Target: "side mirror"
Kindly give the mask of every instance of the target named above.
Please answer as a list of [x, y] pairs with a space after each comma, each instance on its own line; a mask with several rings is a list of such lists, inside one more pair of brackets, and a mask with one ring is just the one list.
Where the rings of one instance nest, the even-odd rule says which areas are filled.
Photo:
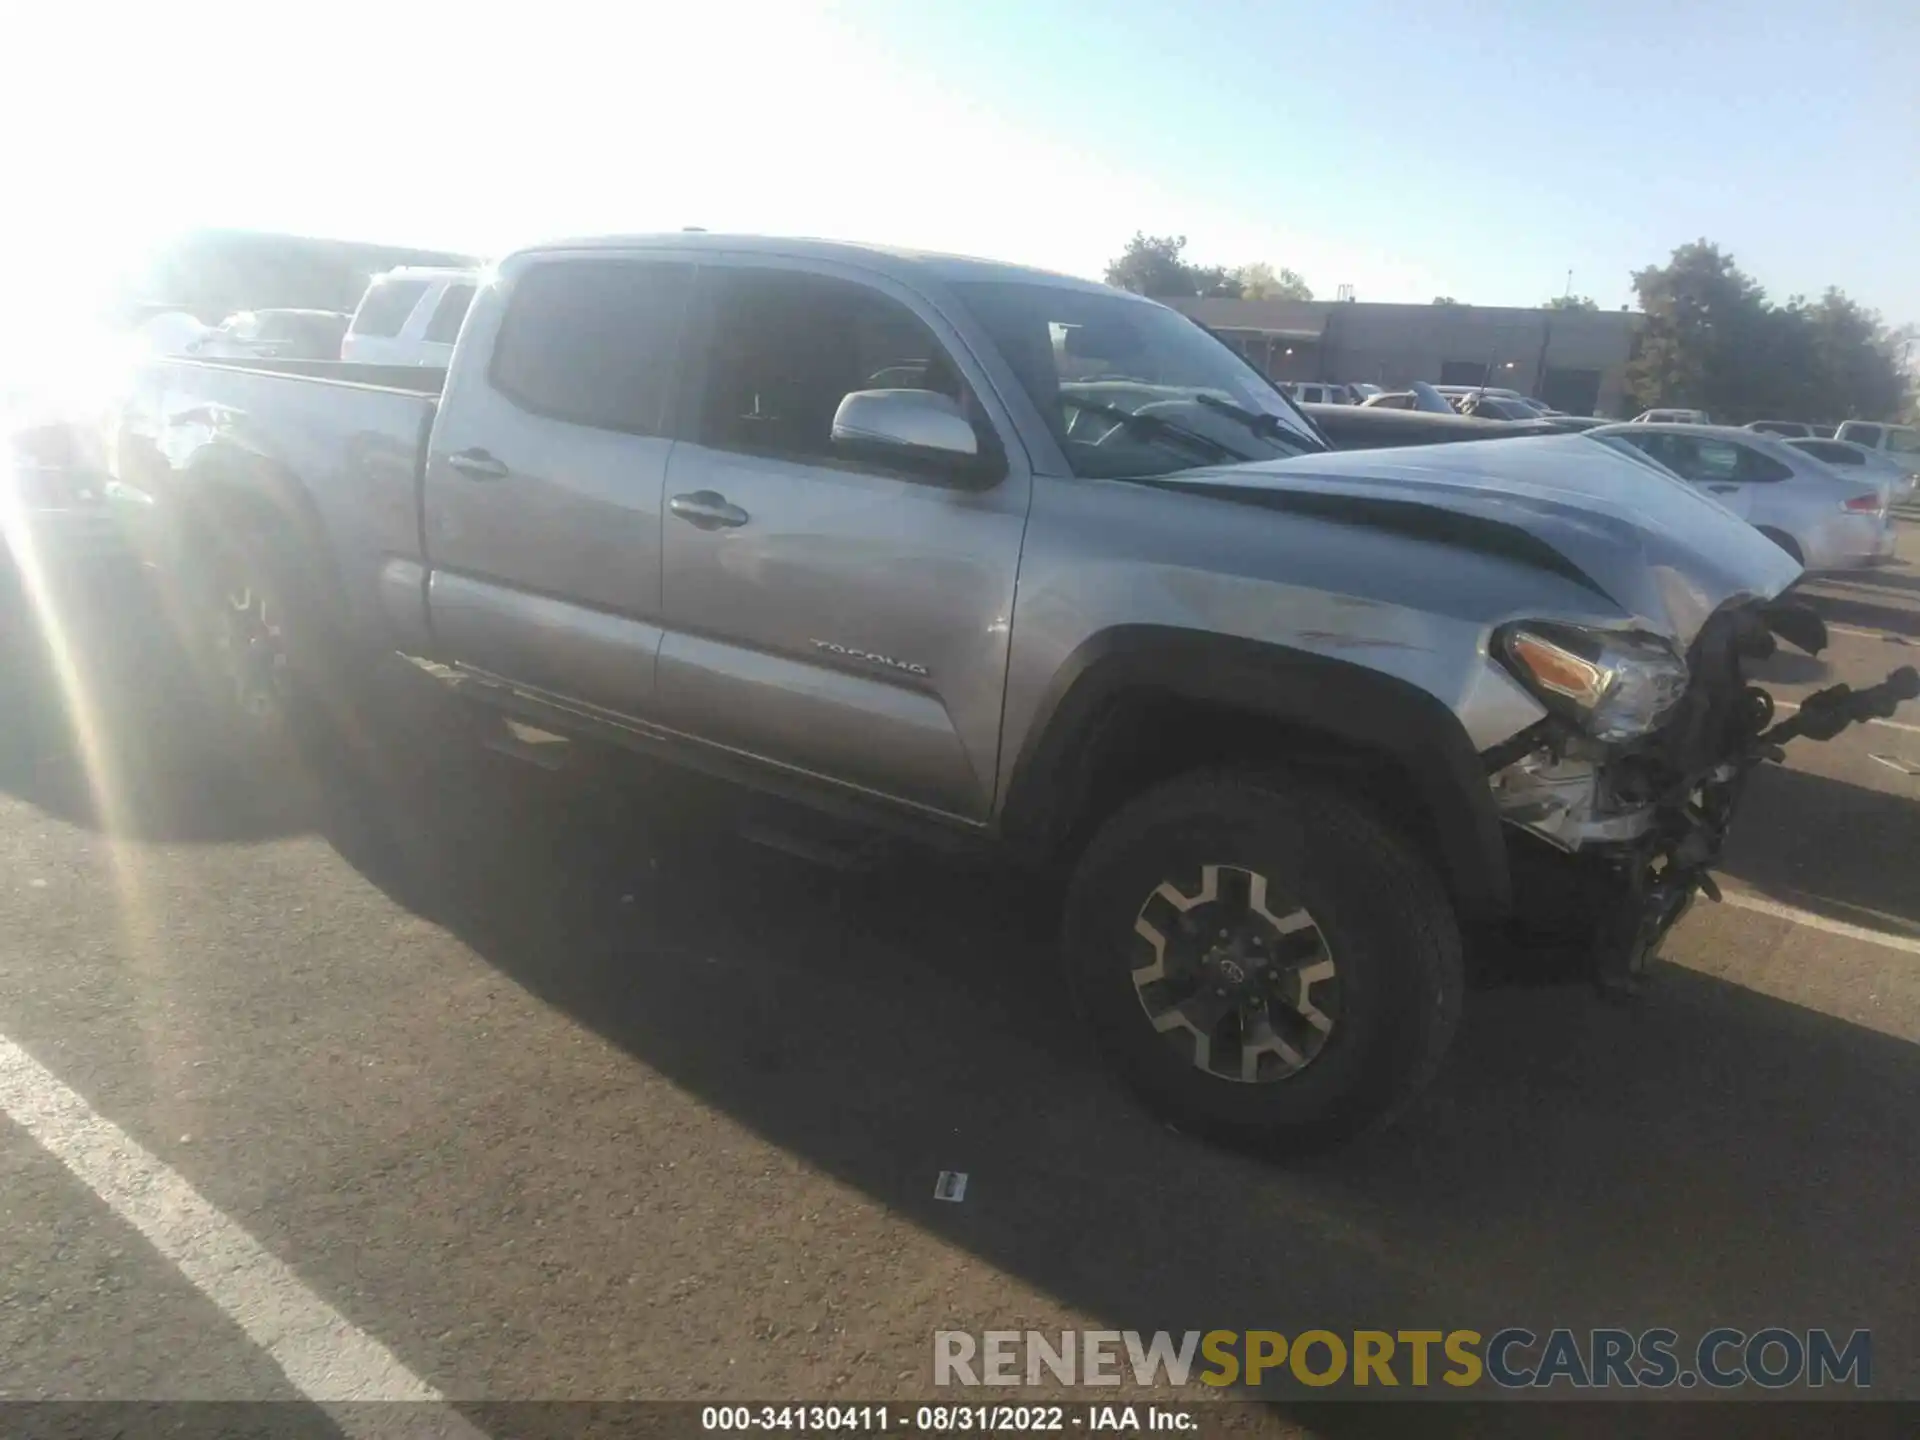
[[916, 389], [882, 389], [851, 392], [841, 400], [832, 422], [831, 439], [836, 448], [866, 458], [954, 475], [979, 469], [982, 457], [979, 437], [957, 403], [942, 393]]

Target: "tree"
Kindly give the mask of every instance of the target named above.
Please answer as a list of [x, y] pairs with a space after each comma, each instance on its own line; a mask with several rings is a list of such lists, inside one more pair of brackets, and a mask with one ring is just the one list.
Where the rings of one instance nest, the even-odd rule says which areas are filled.
[[1784, 305], [1770, 305], [1762, 288], [1715, 245], [1703, 240], [1676, 248], [1666, 266], [1651, 266], [1632, 276], [1646, 319], [1626, 374], [1629, 397], [1638, 408], [1687, 405], [1733, 421], [1766, 417], [1830, 420], [1883, 417], [1898, 410], [1908, 387], [1901, 371], [1899, 343], [1878, 316], [1832, 288], [1814, 302], [1795, 295]]
[[1703, 239], [1675, 249], [1666, 267], [1654, 266], [1635, 272], [1632, 278], [1646, 321], [1627, 372], [1627, 389], [1636, 409], [1673, 406], [1703, 409], [1728, 419], [1743, 414], [1750, 406], [1753, 349], [1767, 323], [1764, 291], [1715, 245]]
[[1303, 277], [1289, 268], [1282, 267], [1278, 272], [1267, 262], [1257, 261], [1238, 267], [1233, 273], [1233, 277], [1239, 284], [1241, 296], [1249, 300], [1279, 299], [1309, 301], [1313, 299], [1313, 294]]
[[1436, 306], [1454, 306], [1462, 303], [1450, 296], [1436, 296], [1431, 303]]
[[1899, 411], [1907, 393], [1907, 379], [1901, 369], [1899, 344], [1877, 314], [1862, 307], [1836, 288], [1829, 288], [1818, 302], [1808, 305], [1796, 298], [1795, 303], [1809, 330], [1812, 361], [1811, 385], [1820, 408], [1812, 413], [1821, 418], [1885, 417]]
[[1150, 236], [1138, 231], [1126, 245], [1121, 256], [1108, 264], [1105, 279], [1111, 285], [1154, 298], [1217, 296], [1237, 299], [1241, 293], [1239, 281], [1222, 266], [1199, 267], [1188, 264], [1183, 257], [1187, 241], [1186, 236]]
[[1597, 312], [1599, 307], [1592, 298], [1583, 296], [1562, 295], [1548, 299], [1541, 308], [1551, 311], [1572, 311]]

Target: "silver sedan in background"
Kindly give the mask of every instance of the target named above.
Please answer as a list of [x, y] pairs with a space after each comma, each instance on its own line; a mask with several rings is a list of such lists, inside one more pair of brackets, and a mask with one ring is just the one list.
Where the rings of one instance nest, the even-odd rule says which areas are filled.
[[1910, 500], [1920, 482], [1920, 455], [1870, 449], [1854, 442], [1829, 439], [1786, 439], [1784, 443], [1817, 459], [1844, 475], [1866, 483], [1885, 482], [1890, 486], [1890, 498], [1894, 504], [1903, 504]]
[[1726, 426], [1640, 422], [1592, 429], [1587, 435], [1616, 447], [1629, 446], [1707, 493], [1776, 542], [1809, 571], [1851, 569], [1880, 563], [1894, 554], [1896, 535], [1888, 513], [1893, 486], [1881, 480], [1850, 478], [1808, 454], [1764, 433]]

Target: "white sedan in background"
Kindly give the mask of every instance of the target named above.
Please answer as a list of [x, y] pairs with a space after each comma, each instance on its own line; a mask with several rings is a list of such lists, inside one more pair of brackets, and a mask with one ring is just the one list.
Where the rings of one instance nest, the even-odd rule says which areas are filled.
[[1865, 481], [1884, 480], [1891, 488], [1891, 501], [1897, 504], [1909, 501], [1920, 483], [1920, 455], [1870, 449], [1854, 442], [1830, 439], [1805, 438], [1784, 440], [1785, 444], [1812, 456], [1847, 476]]
[[1896, 534], [1889, 516], [1892, 486], [1884, 481], [1851, 479], [1808, 454], [1764, 433], [1724, 426], [1637, 422], [1591, 429], [1587, 435], [1615, 447], [1628, 446], [1712, 496], [1776, 542], [1808, 571], [1851, 569], [1878, 564], [1895, 554]]

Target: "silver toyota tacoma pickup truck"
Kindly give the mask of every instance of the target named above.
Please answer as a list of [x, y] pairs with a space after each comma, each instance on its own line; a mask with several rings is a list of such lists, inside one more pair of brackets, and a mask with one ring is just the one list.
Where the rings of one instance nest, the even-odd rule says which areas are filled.
[[235, 714], [272, 737], [350, 710], [370, 661], [397, 653], [491, 712], [669, 757], [867, 823], [992, 846], [1063, 877], [1061, 950], [1086, 1021], [1125, 1080], [1181, 1125], [1290, 1150], [1344, 1138], [1395, 1109], [1432, 1075], [1452, 1036], [1470, 973], [1486, 957], [1573, 949], [1600, 983], [1627, 989], [1710, 874], [1744, 777], [1790, 734], [1837, 731], [1908, 683], [1821, 698], [1768, 734], [1772, 705], [1741, 673], [1780, 638], [1817, 652], [1823, 627], [1785, 595], [1801, 572], [1785, 553], [1709, 498], [1580, 434], [1335, 453], [1312, 422], [1223, 344], [1169, 308], [1092, 283], [998, 264], [857, 246], [693, 234], [552, 244], [513, 255], [485, 279], [444, 373], [291, 362], [153, 362], [100, 430], [97, 456]]

